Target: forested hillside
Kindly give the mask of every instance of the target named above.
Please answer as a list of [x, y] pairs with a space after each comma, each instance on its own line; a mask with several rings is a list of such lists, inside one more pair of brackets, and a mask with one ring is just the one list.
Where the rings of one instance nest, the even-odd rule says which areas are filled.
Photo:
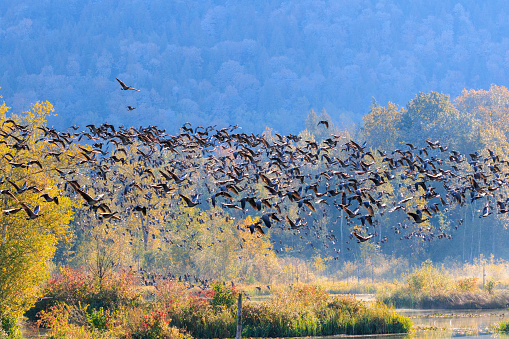
[[[319, 112], [324, 107], [338, 127], [348, 127], [369, 111], [372, 97], [384, 104], [390, 101], [403, 106], [419, 92], [439, 91], [457, 97], [463, 88], [488, 89], [491, 83], [507, 86], [509, 40], [502, 35], [509, 30], [507, 7], [500, 1], [481, 2], [440, 0], [403, 2], [399, 1], [243, 1], [227, 2], [205, 1], [125, 1], [67, 0], [53, 1], [5, 0], [0, 2], [0, 39], [3, 53], [0, 59], [0, 83], [4, 98], [11, 98], [12, 112], [20, 112], [37, 100], [48, 100], [55, 105], [58, 116], [50, 118], [49, 124], [61, 129], [74, 124], [105, 122], [130, 125], [156, 125], [175, 129], [186, 121], [199, 125], [239, 123], [246, 131], [261, 132], [267, 126], [283, 133], [298, 133], [311, 107]], [[124, 97], [116, 81], [116, 76], [142, 91]], [[137, 108], [129, 112], [127, 105]]]

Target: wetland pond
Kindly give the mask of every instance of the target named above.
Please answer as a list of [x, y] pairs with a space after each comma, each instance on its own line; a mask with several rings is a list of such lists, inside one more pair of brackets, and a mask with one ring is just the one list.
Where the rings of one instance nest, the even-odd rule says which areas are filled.
[[509, 320], [509, 310], [455, 310], [433, 309], [429, 310], [415, 309], [396, 309], [397, 312], [410, 317], [413, 323], [413, 332], [409, 334], [372, 336], [361, 336], [364, 338], [389, 338], [408, 339], [406, 338], [419, 339], [452, 338], [454, 337], [469, 338], [505, 338], [509, 339], [509, 335], [505, 334], [494, 333], [493, 329], [499, 322]]

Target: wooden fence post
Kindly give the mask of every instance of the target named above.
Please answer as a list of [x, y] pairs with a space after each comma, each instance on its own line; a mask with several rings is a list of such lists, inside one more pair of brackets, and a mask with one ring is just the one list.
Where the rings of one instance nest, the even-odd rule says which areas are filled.
[[236, 332], [236, 339], [241, 339], [242, 321], [241, 317], [242, 301], [242, 292], [239, 293], [238, 302], [237, 323]]

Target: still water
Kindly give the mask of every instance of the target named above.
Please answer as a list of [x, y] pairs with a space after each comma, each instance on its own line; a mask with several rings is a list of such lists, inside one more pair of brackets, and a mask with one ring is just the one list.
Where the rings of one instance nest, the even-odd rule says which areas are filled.
[[482, 337], [487, 338], [490, 336], [502, 338], [509, 338], [507, 335], [493, 334], [493, 326], [496, 326], [499, 322], [509, 320], [509, 310], [457, 310], [453, 311], [449, 310], [423, 310], [401, 309], [398, 312], [410, 317], [414, 324], [415, 333], [413, 338], [448, 338], [453, 337], [476, 338]]
[[[420, 339], [451, 338], [455, 337], [468, 338], [500, 338], [509, 339], [509, 335], [494, 333], [494, 328], [499, 322], [509, 320], [509, 310], [443, 310], [437, 309], [431, 310], [399, 309], [395, 311], [410, 317], [413, 322], [414, 332], [408, 335], [389, 336], [392, 338], [405, 339], [411, 338]], [[373, 336], [373, 338], [388, 338], [388, 336]]]
[[[483, 310], [457, 310], [435, 309], [428, 310], [418, 309], [396, 309], [397, 312], [410, 317], [413, 323], [414, 333], [409, 335], [385, 336], [370, 336], [370, 338], [406, 338], [424, 339], [447, 338], [457, 337], [466, 338], [480, 338], [487, 339], [491, 337], [498, 338], [509, 339], [509, 335], [494, 333], [493, 326], [496, 326], [500, 321], [509, 321], [509, 309]], [[376, 298], [375, 294], [359, 294], [355, 297], [360, 300], [368, 301], [374, 301]]]

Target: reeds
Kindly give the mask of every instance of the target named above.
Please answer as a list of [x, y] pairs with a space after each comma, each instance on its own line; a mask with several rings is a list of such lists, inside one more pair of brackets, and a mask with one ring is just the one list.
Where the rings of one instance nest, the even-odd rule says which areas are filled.
[[[340, 334], [368, 334], [405, 333], [410, 330], [411, 324], [409, 319], [396, 313], [381, 303], [376, 303], [369, 305], [361, 302], [352, 297], [336, 297], [330, 298], [325, 290], [317, 286], [298, 284], [276, 290], [269, 301], [257, 303], [247, 303], [242, 310], [243, 329], [242, 335], [248, 337], [285, 337], [316, 336]], [[193, 308], [191, 304], [180, 309], [172, 317], [172, 325], [183, 328], [195, 337], [233, 337], [235, 333], [235, 306], [228, 308], [214, 309], [210, 307], [203, 307]]]
[[[361, 302], [352, 297], [338, 297], [328, 298], [327, 294], [322, 291], [310, 293], [303, 292], [294, 286], [293, 287], [279, 292], [277, 297], [265, 303], [249, 304], [243, 311], [244, 330], [243, 335], [253, 337], [306, 336], [318, 336], [342, 334], [369, 334], [406, 333], [411, 329], [411, 323], [409, 319], [396, 313], [383, 304], [377, 303], [369, 305]], [[284, 305], [281, 300], [290, 301]]]
[[463, 278], [456, 280], [447, 272], [443, 268], [439, 269], [434, 266], [429, 260], [421, 265], [422, 266], [406, 276], [406, 283], [400, 284], [387, 285], [385, 289], [378, 292], [377, 299], [380, 301], [394, 306], [400, 308], [421, 308], [428, 309], [433, 308], [456, 309], [492, 309], [505, 308], [509, 301], [509, 295], [505, 292], [497, 291], [496, 293], [493, 288], [482, 290], [480, 289], [478, 279], [474, 277], [467, 278]]
[[[318, 286], [301, 284], [275, 288], [270, 299], [264, 302], [247, 302], [242, 309], [242, 337], [286, 337], [317, 336], [341, 334], [369, 334], [406, 333], [412, 328], [409, 318], [399, 315], [382, 303], [364, 303], [351, 296], [330, 297], [324, 289]], [[173, 288], [179, 288], [178, 284], [170, 284], [156, 292], [156, 299], [151, 307], [161, 307], [165, 305], [167, 324], [169, 328], [177, 328], [194, 337], [201, 338], [222, 338], [235, 336], [237, 304], [230, 301], [239, 293], [233, 288], [215, 284], [212, 290], [192, 294], [183, 299], [181, 293], [168, 293]]]

